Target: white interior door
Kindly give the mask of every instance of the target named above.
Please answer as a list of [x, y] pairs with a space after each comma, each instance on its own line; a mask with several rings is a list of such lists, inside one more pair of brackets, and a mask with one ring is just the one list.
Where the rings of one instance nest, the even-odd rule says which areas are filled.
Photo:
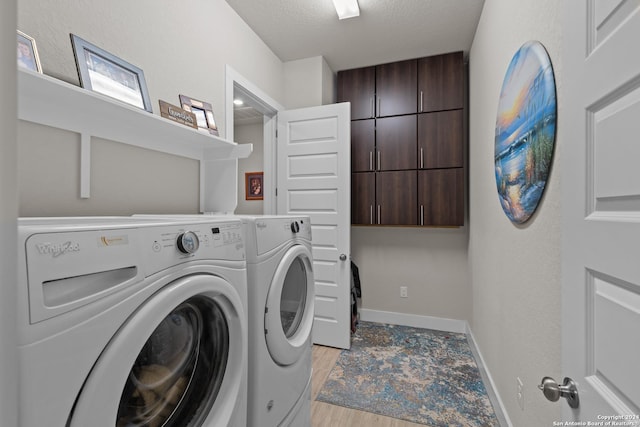
[[[577, 382], [580, 401], [580, 408], [572, 409], [561, 400], [566, 420], [605, 422], [597, 425], [639, 425], [640, 403], [640, 170], [638, 163], [640, 156], [640, 56], [637, 51], [640, 38], [640, 2], [636, 0], [589, 0], [564, 2], [563, 105], [559, 118], [563, 156], [563, 325], [563, 374]], [[605, 417], [624, 415], [616, 420]], [[607, 420], [625, 424], [606, 424]]]
[[277, 168], [277, 214], [301, 214], [310, 216], [312, 226], [313, 264], [315, 287], [315, 312], [312, 336], [314, 343], [340, 348], [350, 348], [350, 129], [350, 104], [343, 103], [278, 112]]

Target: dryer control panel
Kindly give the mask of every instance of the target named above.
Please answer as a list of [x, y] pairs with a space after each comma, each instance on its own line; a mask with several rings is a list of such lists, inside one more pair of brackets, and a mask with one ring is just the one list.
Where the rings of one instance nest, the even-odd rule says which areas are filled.
[[299, 239], [310, 242], [312, 238], [311, 234], [311, 225], [309, 217], [303, 216], [298, 217], [290, 216], [274, 216], [268, 217], [264, 217], [255, 219], [255, 236], [256, 240], [257, 254], [260, 255], [291, 241]]

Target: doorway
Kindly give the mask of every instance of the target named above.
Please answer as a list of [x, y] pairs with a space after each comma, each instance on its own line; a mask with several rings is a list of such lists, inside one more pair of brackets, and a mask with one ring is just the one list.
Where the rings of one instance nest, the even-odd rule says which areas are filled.
[[[253, 152], [247, 159], [240, 159], [238, 163], [238, 202], [235, 214], [276, 214], [275, 195], [276, 123], [276, 114], [285, 108], [270, 97], [251, 82], [239, 74], [227, 64], [226, 71], [225, 116], [226, 139], [242, 143], [254, 143]], [[263, 172], [263, 200], [245, 200], [245, 172]], [[241, 100], [243, 105], [237, 105], [233, 102], [237, 99]], [[236, 125], [240, 125], [239, 134], [235, 134]], [[239, 138], [251, 138], [244, 140]]]

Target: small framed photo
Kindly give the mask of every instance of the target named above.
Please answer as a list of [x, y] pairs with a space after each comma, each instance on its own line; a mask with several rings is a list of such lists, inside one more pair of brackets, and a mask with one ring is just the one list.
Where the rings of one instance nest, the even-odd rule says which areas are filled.
[[197, 100], [193, 98], [183, 95], [179, 95], [180, 103], [184, 110], [194, 113], [197, 119], [198, 128], [207, 129], [212, 135], [218, 136], [219, 134], [212, 110], [212, 105], [206, 102]]
[[263, 200], [263, 172], [245, 172], [245, 188], [246, 200]]
[[81, 87], [106, 95], [152, 113], [152, 108], [143, 70], [88, 42], [71, 33], [71, 38], [77, 67], [80, 79]]
[[42, 73], [42, 71], [38, 53], [35, 40], [26, 34], [18, 30], [17, 33], [17, 63], [19, 67], [40, 73]]

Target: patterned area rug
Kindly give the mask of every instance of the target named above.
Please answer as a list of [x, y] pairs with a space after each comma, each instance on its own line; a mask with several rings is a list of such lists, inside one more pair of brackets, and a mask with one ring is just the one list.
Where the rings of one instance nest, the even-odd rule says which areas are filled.
[[316, 400], [436, 427], [465, 426], [500, 426], [498, 422], [465, 335], [410, 327], [360, 322], [357, 332], [353, 335], [351, 350], [343, 350]]

